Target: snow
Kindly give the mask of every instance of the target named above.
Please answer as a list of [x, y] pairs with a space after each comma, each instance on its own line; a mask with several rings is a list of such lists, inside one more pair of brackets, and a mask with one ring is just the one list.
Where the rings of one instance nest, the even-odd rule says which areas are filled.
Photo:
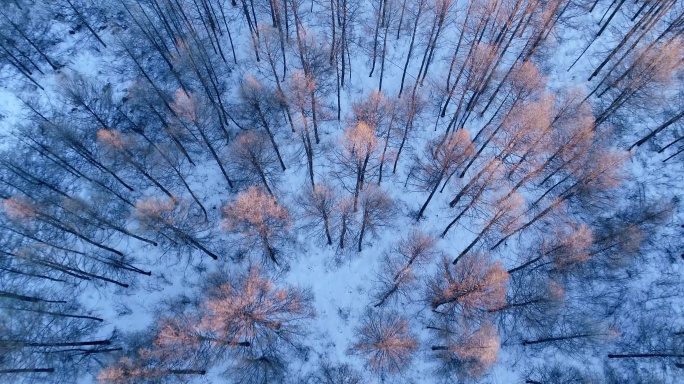
[[[319, 360], [351, 364], [363, 372], [366, 368], [361, 360], [347, 354], [362, 315], [374, 304], [372, 294], [383, 253], [414, 228], [438, 238], [450, 214], [445, 209], [451, 197], [448, 193], [436, 193], [426, 213], [426, 219], [416, 223], [413, 217], [427, 195], [404, 186], [412, 151], [419, 152], [428, 140], [440, 137], [449, 117], [435, 121], [435, 113], [429, 111], [416, 124], [412, 147], [402, 153], [400, 173], [384, 176], [382, 185], [397, 201], [400, 212], [392, 226], [384, 231], [359, 253], [329, 247], [295, 226], [295, 240], [285, 269], [270, 271], [281, 281], [301, 287], [310, 287], [314, 294], [317, 317], [305, 342], [310, 349], [309, 361], [293, 361], [293, 375], [309, 373]], [[152, 277], [135, 276], [127, 290], [108, 286], [88, 287], [81, 295], [81, 301], [107, 319], [102, 335], [116, 329], [125, 333], [147, 329], [161, 310], [164, 301], [172, 297], [197, 295], [204, 275], [219, 268], [242, 269], [244, 264], [232, 264], [230, 239], [226, 236], [217, 242], [226, 256], [215, 263], [200, 254], [191, 259], [162, 254], [157, 250], [134, 241], [116, 246], [136, 255], [139, 268], [152, 271]], [[587, 76], [603, 56], [602, 51], [614, 37], [608, 31], [597, 40], [571, 70], [566, 69], [586, 45], [583, 32], [564, 29], [567, 33], [548, 43], [546, 48], [556, 51], [550, 59], [547, 88], [553, 93], [570, 85], [588, 88]], [[117, 37], [108, 31], [102, 37], [111, 47], [95, 49], [89, 46], [79, 49], [67, 60], [63, 73], [76, 73], [114, 85], [121, 96], [132, 80], [113, 71], [124, 62], [113, 47]], [[644, 147], [635, 150], [628, 166], [631, 179], [648, 180], [642, 194], [651, 200], [672, 195], [662, 185], [682, 184], [681, 165], [675, 162], [660, 164], [667, 154], [655, 155]], [[342, 122], [328, 121], [320, 126], [323, 145], [335, 145], [346, 127], [344, 118], [351, 113], [351, 105], [377, 87], [379, 79], [379, 60], [373, 78], [368, 78], [368, 52], [356, 44], [358, 54], [352, 57], [352, 76], [342, 95]], [[45, 92], [31, 91], [12, 82], [4, 82], [0, 88], [0, 132], [11, 133], [13, 127], [21, 123], [25, 111], [18, 96], [39, 97], [41, 105], [53, 105], [53, 96], [60, 93], [60, 73], [50, 73], [38, 79]], [[277, 136], [289, 169], [284, 173], [276, 196], [296, 214], [294, 198], [308, 183], [298, 136], [285, 127]], [[210, 162], [197, 165], [191, 178], [193, 190], [198, 191], [218, 228], [220, 207], [234, 199], [216, 166]], [[504, 345], [500, 352], [499, 363], [483, 380], [494, 383], [509, 383], [524, 380], [522, 374], [533, 364], [556, 359], [550, 352], [525, 358], [521, 347]], [[252, 47], [242, 24], [240, 30], [232, 31], [240, 63], [223, 83], [231, 85], [248, 74], [261, 73], [266, 80], [270, 71], [263, 62], [254, 66]], [[396, 95], [409, 42], [406, 36], [397, 41], [390, 33], [383, 85], [384, 94]], [[427, 303], [400, 302], [400, 306], [423, 345], [428, 346], [430, 337], [425, 327], [430, 310]], [[470, 229], [466, 220], [437, 244], [439, 250], [449, 255], [457, 254], [475, 237], [480, 228]], [[416, 357], [414, 366], [399, 381], [427, 383], [435, 381], [428, 349], [424, 347]], [[642, 269], [638, 280], [632, 283], [635, 291], [646, 289], [661, 276], [662, 270], [652, 266]], [[412, 83], [420, 65], [420, 55], [425, 47], [423, 40], [417, 41], [406, 84]], [[440, 50], [431, 67], [431, 73], [442, 74], [448, 70], [450, 56]], [[431, 89], [444, 82], [444, 78], [428, 76], [425, 86], [417, 89], [434, 103], [438, 103]], [[331, 165], [325, 156], [319, 155], [314, 160], [318, 180], [322, 179]], [[513, 267], [518, 261], [513, 249], [498, 255], [506, 267]], [[81, 41], [89, 31], [83, 29], [61, 44], [61, 50]], [[224, 380], [219, 367], [197, 382], [219, 382]], [[455, 44], [455, 37], [444, 32], [439, 45]], [[438, 263], [421, 272], [421, 276], [431, 276]], [[595, 357], [586, 366], [600, 367], [602, 361]], [[588, 18], [595, 19], [605, 11], [597, 8]], [[363, 31], [356, 31], [359, 39], [370, 39]], [[11, 147], [11, 139], [4, 139], [3, 148]], [[672, 273], [681, 274], [681, 267], [674, 265]], [[677, 212], [674, 221], [682, 223], [681, 213]], [[85, 377], [83, 383], [94, 382], [94, 377]], [[620, 24], [626, 21], [617, 17], [612, 23]], [[684, 307], [674, 307], [680, 317]], [[629, 136], [622, 144], [634, 141]]]

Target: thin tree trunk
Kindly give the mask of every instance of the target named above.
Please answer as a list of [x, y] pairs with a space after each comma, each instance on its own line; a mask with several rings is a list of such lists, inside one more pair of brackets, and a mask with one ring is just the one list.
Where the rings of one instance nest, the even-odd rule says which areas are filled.
[[364, 217], [362, 221], [362, 224], [359, 235], [358, 248], [357, 247], [358, 252], [361, 252], [362, 250], [362, 246], [366, 228], [365, 209], [364, 212]]
[[385, 62], [387, 50], [387, 36], [389, 28], [389, 26], [387, 25], [384, 32], [383, 39], [383, 46], [381, 62], [380, 78], [379, 83], [379, 87], [378, 89], [381, 93], [382, 89], [383, 78], [384, 76]]
[[599, 336], [599, 334], [580, 334], [578, 335], [567, 336], [553, 337], [545, 338], [534, 340], [523, 340], [522, 345], [526, 346], [527, 345], [531, 345], [550, 342], [569, 340], [590, 337]]
[[667, 128], [671, 125], [675, 123], [684, 117], [684, 109], [681, 112], [674, 116], [654, 130], [630, 146], [627, 150], [630, 150], [636, 146], [639, 146], [643, 144], [647, 141], [652, 138], [661, 131]]
[[341, 219], [341, 230], [340, 239], [339, 243], [340, 249], [344, 249], [345, 239], [348, 223], [348, 215], [347, 213], [343, 213]]
[[111, 340], [96, 340], [92, 341], [72, 342], [41, 343], [37, 342], [28, 342], [21, 340], [0, 340], [0, 345], [5, 345], [23, 347], [68, 347], [75, 346], [73, 347], [82, 346], [111, 345]]
[[346, 62], [346, 58], [345, 53], [347, 45], [346, 27], [347, 23], [347, 0], [343, 0], [343, 17], [340, 45], [341, 43], [341, 87], [344, 88], [345, 73]]
[[393, 126], [396, 115], [393, 110], [392, 116], [388, 125], [387, 132], [384, 145], [383, 150], [380, 161], [379, 170], [378, 185], [380, 185], [382, 180], [384, 166], [386, 157], [386, 153], [389, 146], [389, 141]]
[[29, 312], [45, 314], [53, 316], [64, 317], [84, 319], [94, 320], [100, 322], [105, 321], [101, 318], [91, 316], [81, 315], [68, 314], [62, 313], [39, 310], [24, 308], [20, 308], [2, 307], [2, 309], [7, 310], [12, 310]]
[[171, 370], [167, 371], [171, 374], [180, 375], [195, 375], [193, 374], [201, 375], [205, 375], [207, 371], [203, 370], [198, 370], [185, 369], [181, 370]]
[[332, 239], [329, 228], [329, 217], [326, 211], [323, 212], [324, 227], [327, 243], [328, 245], [332, 245]]
[[417, 111], [415, 96], [415, 86], [413, 91], [411, 103], [410, 110], [408, 114], [408, 118], [403, 130], [402, 139], [396, 155], [393, 167], [393, 174], [396, 173], [398, 162], [402, 151], [405, 145], [409, 132], [412, 128], [415, 115]]
[[257, 103], [256, 109], [262, 123], [268, 135], [282, 169], [284, 172], [286, 169], [286, 167], [281, 156], [277, 143], [275, 142], [274, 135], [272, 132], [263, 112]]
[[446, 170], [445, 166], [440, 172], [440, 173], [437, 179], [434, 184], [434, 186], [425, 202], [420, 209], [416, 217], [416, 221], [420, 221], [423, 215], [426, 208], [436, 192], [443, 178], [446, 171]]
[[0, 374], [26, 373], [52, 373], [56, 370], [53, 368], [26, 368], [22, 369], [4, 369], [0, 370]]
[[85, 25], [87, 28], [100, 43], [106, 48], [107, 48], [107, 46], [93, 29], [84, 17], [72, 3], [70, 0], [66, 0], [69, 5], [74, 11]]
[[6, 292], [0, 291], [0, 298], [5, 298], [34, 303], [40, 302], [51, 303], [67, 303], [66, 301], [56, 300], [49, 300], [31, 296], [27, 296]]
[[375, 69], [377, 55], [378, 37], [381, 23], [382, 19], [382, 5], [385, 0], [379, 0], [380, 4], [380, 9], [378, 9], [375, 29], [374, 36], [371, 70], [368, 77], [372, 77], [373, 73]]
[[665, 357], [680, 358], [684, 358], [684, 354], [659, 353], [646, 353], [642, 354], [608, 354], [607, 357], [610, 358], [661, 358]]
[[417, 28], [422, 12], [424, 2], [421, 0], [416, 17], [414, 23], [410, 42], [403, 70], [398, 97], [400, 98], [403, 90], [406, 75], [409, 64], [411, 57], [415, 41], [415, 37], [417, 32]]

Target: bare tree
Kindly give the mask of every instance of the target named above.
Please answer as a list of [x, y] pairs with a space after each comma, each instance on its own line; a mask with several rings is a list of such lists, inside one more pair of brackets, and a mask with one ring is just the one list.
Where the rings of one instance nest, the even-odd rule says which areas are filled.
[[275, 130], [282, 122], [281, 112], [285, 106], [281, 95], [278, 99], [277, 91], [270, 89], [251, 76], [247, 76], [240, 86], [240, 94], [242, 110], [239, 113], [239, 117], [246, 122], [248, 126], [263, 128], [266, 132], [283, 171], [286, 169], [278, 146], [275, 139], [276, 132]]
[[291, 76], [289, 84], [289, 96], [294, 99], [293, 103], [298, 107], [301, 124], [301, 128], [299, 131], [302, 141], [304, 152], [306, 156], [306, 160], [309, 177], [312, 187], [315, 185], [314, 176], [314, 149], [311, 135], [309, 119], [310, 117], [310, 103], [316, 103], [310, 99], [314, 91], [314, 83], [312, 79], [300, 71], [295, 71]]
[[393, 219], [396, 213], [393, 199], [384, 191], [378, 187], [373, 186], [369, 186], [364, 192], [361, 197], [361, 216], [357, 251], [361, 252], [365, 240], [368, 235], [377, 236], [379, 230], [384, 227], [390, 226]]
[[382, 147], [377, 174], [379, 185], [382, 181], [384, 165], [390, 160], [391, 154], [391, 141], [394, 137], [400, 121], [400, 112], [397, 103], [393, 100], [388, 99], [380, 92], [372, 91], [368, 97], [352, 104], [352, 108], [353, 114], [350, 120], [352, 126], [357, 126], [362, 123], [367, 125], [374, 132], [377, 150], [380, 151], [380, 147]]
[[358, 340], [348, 348], [348, 353], [362, 356], [367, 362], [371, 370], [382, 377], [402, 373], [410, 367], [414, 354], [418, 348], [416, 338], [411, 334], [408, 323], [396, 314], [382, 312], [378, 313], [370, 312], [364, 318], [358, 330]]
[[434, 1], [434, 5], [431, 10], [434, 12], [434, 18], [432, 26], [428, 36], [428, 40], [421, 64], [418, 74], [417, 79], [420, 79], [420, 85], [422, 86], [426, 76], [427, 76], [429, 66], [432, 62], [439, 38], [445, 26], [448, 22], [448, 17], [451, 12], [451, 8], [454, 3], [452, 0], [439, 0]]
[[223, 273], [211, 275], [204, 293], [200, 298], [172, 304], [171, 315], [160, 319], [153, 340], [138, 352], [140, 356], [134, 360], [124, 358], [100, 374], [100, 381], [120, 382], [125, 379], [146, 382], [161, 380], [181, 380], [181, 376], [205, 374], [206, 370], [216, 364], [228, 361], [230, 365], [230, 375], [241, 383], [267, 382], [275, 378], [281, 379], [287, 365], [284, 358], [291, 350], [301, 348], [300, 338], [306, 335], [306, 322], [314, 318], [313, 297], [309, 291], [286, 285], [277, 287], [260, 269], [252, 267], [245, 273], [228, 276]]
[[301, 18], [299, 9], [303, 1], [301, 0], [290, 0], [292, 7], [296, 30], [297, 46], [297, 50], [303, 74], [307, 82], [308, 100], [310, 104], [306, 107], [310, 110], [311, 116], [311, 120], [316, 144], [320, 144], [319, 127], [319, 121], [321, 117], [321, 112], [322, 105], [320, 100], [330, 92], [332, 75], [328, 54], [329, 50], [327, 41], [317, 38], [314, 31], [305, 27]]
[[[0, 62], [4, 67], [9, 66], [36, 87], [43, 89], [40, 83], [40, 78], [51, 70], [59, 70], [63, 65], [59, 63], [60, 58], [54, 47], [62, 37], [52, 29], [57, 22], [49, 16], [51, 12], [36, 12], [37, 8], [32, 4], [23, 4], [19, 1], [13, 1], [5, 4], [0, 14], [0, 21], [2, 32], [0, 32]], [[54, 4], [49, 4], [48, 8], [53, 8]], [[50, 67], [45, 67], [46, 62]]]
[[[602, 380], [609, 380], [606, 382], [615, 383], [617, 381], [610, 381], [608, 374], [601, 377], [596, 374], [592, 374], [591, 370], [586, 367], [581, 368], [559, 363], [547, 363], [540, 365], [536, 365], [527, 369], [525, 375], [526, 379], [526, 383], [531, 384], [547, 382], [573, 382], [587, 384]], [[630, 376], [633, 378], [636, 376]]]
[[348, 364], [344, 364], [334, 365], [324, 361], [316, 371], [304, 377], [304, 378], [295, 382], [298, 384], [361, 384], [364, 379], [363, 375]]
[[[462, 186], [456, 196], [449, 204], [450, 207], [459, 207], [460, 211], [456, 216], [445, 228], [441, 235], [443, 238], [449, 230], [474, 208], [479, 207], [483, 200], [493, 192], [501, 188], [502, 181], [502, 176], [505, 171], [503, 164], [496, 159], [492, 159], [475, 175], [466, 183]], [[467, 203], [463, 204], [463, 198], [468, 198]], [[460, 179], [457, 180], [461, 184]]]
[[[30, 286], [24, 286], [22, 290], [12, 294], [4, 290], [6, 283], [10, 283], [5, 275], [0, 282], [0, 321], [2, 333], [0, 340], [0, 351], [3, 357], [0, 361], [0, 370], [5, 379], [18, 382], [22, 381], [31, 382], [49, 380], [59, 380], [69, 377], [76, 377], [93, 368], [97, 356], [119, 350], [113, 343], [110, 337], [97, 336], [101, 319], [93, 316], [86, 316], [82, 307], [76, 303], [67, 303], [64, 296], [55, 292], [61, 288], [55, 285], [31, 284], [44, 290], [40, 295], [51, 295], [53, 300], [36, 300]], [[67, 291], [69, 295], [75, 294]]]
[[267, 135], [250, 131], [237, 137], [230, 147], [229, 158], [232, 160], [230, 164], [233, 174], [240, 175], [235, 181], [245, 185], [250, 185], [259, 184], [273, 197], [279, 178], [280, 171], [279, 166], [280, 160], [278, 154], [273, 147], [267, 144], [268, 140]]
[[255, 358], [251, 357], [239, 357], [234, 365], [229, 372], [229, 377], [237, 384], [253, 384], [251, 383], [266, 384], [276, 382], [283, 382], [287, 376], [288, 371], [287, 362], [284, 356], [281, 356], [269, 354], [260, 356]]
[[[263, 25], [262, 37], [260, 47], [265, 57], [276, 84], [275, 101], [279, 102], [284, 110], [289, 124], [293, 132], [295, 132], [295, 128], [291, 109], [289, 101], [284, 89], [283, 88], [283, 83], [286, 79], [286, 71], [285, 69], [286, 63], [285, 55], [283, 51], [283, 75], [279, 77], [277, 67], [279, 63], [277, 58], [278, 54], [277, 52], [278, 48], [284, 49], [286, 47], [280, 42], [275, 42], [275, 31], [271, 28]], [[287, 11], [288, 7], [284, 2], [284, 10]], [[285, 17], [286, 22], [287, 24], [287, 17]]]
[[500, 198], [494, 203], [489, 212], [488, 218], [484, 221], [482, 229], [478, 232], [476, 236], [454, 260], [452, 264], [456, 264], [460, 258], [467, 254], [472, 248], [476, 246], [481, 239], [494, 236], [498, 233], [502, 234], [504, 239], [510, 237], [515, 231], [519, 229], [520, 221], [525, 204], [521, 194], [515, 193]]
[[340, 249], [344, 249], [349, 240], [353, 239], [358, 225], [353, 207], [353, 199], [341, 199], [335, 211], [337, 218], [336, 223], [339, 230], [339, 242], [338, 244]]
[[358, 210], [358, 201], [361, 193], [366, 185], [366, 180], [378, 166], [377, 162], [380, 155], [378, 148], [378, 141], [375, 135], [373, 127], [363, 122], [359, 122], [358, 124], [345, 130], [345, 134], [342, 139], [341, 148], [334, 152], [335, 161], [340, 168], [337, 173], [337, 177], [341, 179], [345, 188], [353, 194], [354, 204], [354, 211]]
[[276, 286], [260, 269], [252, 267], [245, 275], [231, 277], [230, 281], [214, 289], [210, 289], [202, 310], [200, 326], [227, 339], [249, 344], [249, 350], [253, 357], [257, 357], [292, 346], [301, 345], [301, 337], [307, 333], [306, 322], [314, 318], [315, 314], [312, 305], [313, 297], [310, 291], [286, 285]]
[[192, 95], [183, 89], [178, 89], [175, 93], [174, 102], [170, 104], [170, 108], [182, 119], [186, 120], [195, 127], [200, 136], [202, 141], [209, 151], [219, 167], [230, 188], [233, 188], [233, 183], [226, 170], [226, 168], [218, 154], [217, 145], [215, 141], [210, 135], [209, 127], [212, 122], [211, 114], [206, 111], [206, 105], [197, 97], [192, 97]]
[[183, 383], [190, 377], [202, 376], [206, 374], [206, 370], [202, 369], [170, 369], [159, 367], [149, 359], [139, 357], [135, 360], [129, 357], [125, 357], [120, 359], [117, 365], [110, 366], [101, 371], [97, 377], [98, 382], [105, 384], [137, 384], [154, 383], [162, 381]]
[[312, 190], [307, 188], [303, 190], [302, 194], [298, 196], [297, 202], [303, 211], [303, 217], [310, 222], [305, 224], [307, 228], [311, 227], [315, 231], [323, 235], [327, 244], [333, 245], [332, 230], [337, 227], [337, 222], [336, 208], [338, 208], [338, 198], [332, 188], [322, 184], [318, 184]]
[[602, 106], [596, 118], [597, 125], [601, 124], [624, 108], [639, 109], [646, 105], [653, 105], [641, 103], [643, 99], [657, 97], [657, 91], [670, 86], [672, 82], [684, 69], [681, 63], [681, 58], [684, 47], [680, 38], [672, 37], [659, 44], [652, 44], [632, 56], [622, 72], [614, 73], [609, 81], [610, 85], [597, 95], [601, 97], [607, 93], [608, 99]]
[[383, 256], [382, 266], [379, 278], [380, 280], [376, 297], [378, 301], [374, 306], [377, 307], [384, 305], [387, 300], [401, 293], [407, 294], [417, 289], [419, 285], [419, 281], [416, 273], [416, 269], [430, 262], [436, 256], [434, 239], [420, 232], [412, 232], [407, 237], [402, 239]]
[[277, 247], [288, 237], [288, 232], [291, 225], [288, 209], [279, 205], [274, 198], [256, 187], [251, 187], [239, 194], [236, 200], [223, 207], [223, 225], [225, 229], [239, 233], [246, 247], [250, 250], [257, 246], [263, 251], [263, 255], [269, 258], [274, 264], [279, 265], [278, 258], [279, 251]]
[[492, 262], [489, 255], [482, 253], [470, 253], [461, 258], [455, 266], [450, 266], [447, 259], [443, 259], [443, 269], [441, 273], [431, 279], [428, 285], [428, 296], [432, 308], [440, 314], [461, 314], [465, 316], [476, 316], [481, 313], [500, 308], [505, 305], [507, 284], [510, 276], [503, 268], [500, 262]]
[[615, 328], [605, 320], [580, 315], [580, 313], [572, 313], [572, 311], [565, 311], [570, 312], [556, 318], [545, 327], [537, 330], [534, 334], [522, 340], [521, 344], [529, 348], [530, 350], [552, 348], [569, 354], [578, 349], [593, 345], [597, 345], [619, 336], [619, 330]]
[[[402, 77], [398, 96], [401, 97], [403, 90], [408, 67], [413, 54], [413, 50], [418, 30], [418, 26], [423, 12], [427, 7], [426, 6], [427, 0], [415, 0], [410, 3], [409, 16], [413, 18], [413, 24], [410, 42], [406, 56], [406, 60], [403, 69]], [[401, 29], [401, 24], [403, 19], [404, 11], [406, 8], [406, 0], [403, 1], [402, 13], [400, 17], [397, 38]]]
[[450, 135], [446, 142], [438, 141], [433, 141], [428, 144], [424, 152], [427, 158], [418, 160], [416, 176], [421, 188], [430, 192], [425, 202], [417, 213], [416, 220], [420, 220], [439, 186], [445, 178], [448, 179], [462, 167], [468, 159], [474, 152], [474, 146], [471, 141], [468, 130], [459, 130]]
[[405, 98], [397, 105], [400, 112], [400, 122], [403, 127], [400, 134], [401, 138], [396, 153], [393, 166], [393, 173], [396, 173], [400, 157], [403, 151], [412, 148], [411, 142], [411, 138], [416, 129], [415, 124], [420, 116], [420, 114], [426, 106], [427, 103], [425, 98], [414, 89], [410, 98]]
[[589, 249], [593, 244], [593, 237], [591, 229], [585, 224], [577, 225], [570, 224], [569, 226], [559, 226], [551, 235], [549, 241], [544, 241], [535, 248], [538, 255], [509, 270], [509, 273], [514, 273], [525, 269], [545, 259], [550, 258], [555, 268], [561, 270], [570, 268], [575, 264], [586, 261], [590, 256]]
[[209, 225], [191, 204], [185, 201], [176, 202], [166, 199], [145, 198], [136, 201], [135, 214], [143, 231], [160, 235], [160, 240], [164, 242], [167, 248], [178, 250], [179, 256], [183, 252], [188, 252], [192, 249], [198, 249], [215, 260], [218, 259], [218, 255], [211, 250], [211, 246], [208, 244], [214, 235]]
[[533, 330], [542, 329], [550, 325], [565, 311], [567, 290], [563, 283], [564, 277], [551, 274], [544, 270], [529, 270], [526, 274], [511, 273], [505, 306], [488, 311], [492, 313], [496, 312], [502, 337], [506, 341], [516, 342], [528, 336]]
[[454, 330], [443, 329], [438, 332], [445, 343], [441, 345], [434, 345], [430, 348], [437, 353], [441, 365], [437, 372], [448, 377], [455, 371], [461, 376], [478, 378], [487, 372], [496, 362], [500, 344], [496, 328], [488, 321], [480, 324], [472, 323], [463, 323], [456, 326]]
[[[21, 195], [16, 195], [2, 201], [2, 207], [5, 213], [14, 223], [19, 228], [27, 230], [19, 233], [29, 233], [41, 229], [46, 230], [49, 232], [56, 231], [63, 234], [72, 236], [85, 244], [89, 244], [87, 247], [93, 246], [112, 255], [124, 257], [124, 253], [108, 245], [106, 240], [102, 240], [95, 236], [97, 232], [92, 226], [77, 226], [75, 222], [62, 217], [57, 210], [53, 207], [46, 205], [37, 204], [28, 197]], [[48, 207], [53, 210], [47, 210]]]
[[156, 177], [152, 175], [145, 165], [140, 162], [130, 148], [131, 144], [121, 132], [117, 130], [101, 129], [97, 131], [97, 139], [107, 150], [108, 154], [113, 157], [121, 156], [122, 161], [129, 165], [165, 194], [173, 201], [177, 199]]

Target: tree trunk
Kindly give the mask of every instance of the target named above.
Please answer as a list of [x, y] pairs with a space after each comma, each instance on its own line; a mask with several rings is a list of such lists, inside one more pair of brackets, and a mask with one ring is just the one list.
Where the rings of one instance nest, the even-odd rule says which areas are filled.
[[[414, 46], [415, 38], [417, 32], [417, 28], [422, 11], [424, 2], [421, 0], [419, 4], [417, 15], [416, 15], [413, 27], [412, 34], [403, 70], [398, 96], [400, 99], [403, 89], [406, 75], [409, 64]], [[403, 10], [402, 13], [403, 16]]]
[[428, 197], [425, 202], [422, 206], [418, 213], [416, 217], [416, 221], [420, 221], [424, 213], [424, 212], [437, 190], [446, 170], [446, 168], [442, 168], [438, 177], [434, 184], [434, 186]]
[[36, 297], [28, 296], [21, 295], [8, 292], [0, 292], [0, 298], [5, 298], [35, 303], [39, 302], [54, 303], [66, 303], [66, 301], [56, 300], [49, 300]]
[[74, 11], [81, 20], [96, 39], [107, 49], [107, 45], [103, 42], [99, 36], [93, 29], [88, 22], [84, 17], [72, 3], [70, 0], [66, 0], [69, 5]]
[[607, 354], [608, 358], [661, 358], [665, 357], [680, 358], [684, 358], [683, 354], [656, 353], [647, 353], [645, 354]]
[[362, 221], [362, 224], [361, 229], [359, 235], [358, 247], [357, 248], [358, 252], [361, 252], [362, 250], [363, 239], [365, 234], [366, 227], [366, 223], [365, 212], [364, 210], [364, 217]]
[[101, 322], [105, 321], [101, 318], [91, 316], [81, 315], [68, 314], [56, 312], [54, 312], [24, 308], [15, 308], [1, 307], [5, 310], [10, 310], [30, 312], [45, 314], [53, 316], [62, 317], [76, 318], [93, 320], [95, 321]]
[[15, 345], [21, 347], [69, 347], [86, 346], [107, 345], [111, 345], [111, 340], [97, 340], [93, 341], [73, 342], [50, 343], [28, 342], [21, 340], [0, 340], [0, 345], [6, 345], [10, 346]]
[[372, 64], [370, 72], [368, 77], [372, 77], [375, 68], [377, 56], [378, 37], [381, 23], [382, 19], [382, 5], [384, 2], [384, 0], [379, 0], [380, 4], [380, 8], [378, 9], [375, 29], [374, 36], [372, 55]]
[[523, 340], [521, 344], [524, 346], [550, 342], [569, 340], [590, 337], [598, 336], [601, 334], [581, 334], [577, 335], [565, 336], [544, 338], [535, 340]]
[[0, 370], [0, 374], [26, 373], [52, 373], [56, 370], [53, 368], [26, 368], [22, 369], [4, 369]]

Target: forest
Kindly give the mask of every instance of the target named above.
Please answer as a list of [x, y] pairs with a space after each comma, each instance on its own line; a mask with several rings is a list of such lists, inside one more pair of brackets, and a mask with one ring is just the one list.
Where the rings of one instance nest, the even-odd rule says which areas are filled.
[[369, 384], [377, 383], [664, 384], [684, 382], [684, 217], [680, 195], [684, 179], [684, 1], [673, 0], [2, 0], [0, 8], [0, 383], [99, 383]]

